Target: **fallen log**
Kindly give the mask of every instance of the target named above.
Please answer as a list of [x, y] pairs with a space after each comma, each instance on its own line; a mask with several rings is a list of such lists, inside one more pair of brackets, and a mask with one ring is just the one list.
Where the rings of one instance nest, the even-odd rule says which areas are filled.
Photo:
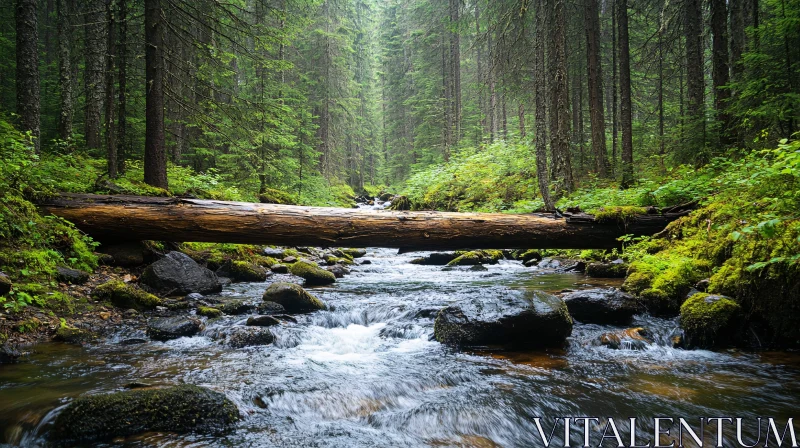
[[557, 248], [562, 249], [602, 249], [618, 247], [621, 243], [616, 239], [625, 234], [651, 235], [663, 230], [667, 223], [689, 212], [638, 215], [623, 222], [599, 223], [587, 214], [558, 216], [547, 214], [495, 214], [416, 211], [384, 211], [296, 206], [192, 199], [114, 195], [62, 194], [39, 203], [41, 210], [73, 222], [78, 228], [100, 241], [141, 240], [209, 242], [298, 246], [345, 247], [390, 247], [408, 251], [412, 250]]

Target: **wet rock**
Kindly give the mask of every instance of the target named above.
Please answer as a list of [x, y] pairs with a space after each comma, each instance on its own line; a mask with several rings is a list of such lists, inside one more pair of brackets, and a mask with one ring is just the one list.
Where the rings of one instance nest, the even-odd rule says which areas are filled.
[[0, 364], [8, 364], [17, 362], [18, 360], [23, 354], [18, 348], [11, 346], [7, 344], [2, 344], [4, 345], [0, 345]]
[[392, 210], [400, 211], [404, 211], [411, 210], [412, 206], [411, 201], [405, 196], [396, 196], [392, 198], [391, 205], [388, 207]]
[[339, 265], [333, 265], [335, 266], [330, 266], [326, 268], [326, 270], [332, 273], [333, 273], [336, 278], [341, 278], [345, 276], [346, 275], [351, 274], [349, 270], [343, 266]]
[[148, 266], [144, 271], [141, 277], [141, 281], [159, 295], [183, 295], [194, 292], [204, 294], [222, 291], [222, 286], [216, 274], [208, 269], [199, 265], [190, 257], [182, 253], [174, 251], [169, 253], [163, 258]]
[[[239, 348], [251, 346], [257, 346], [268, 345], [274, 342], [275, 338], [273, 334], [266, 328], [254, 327], [234, 327], [229, 333], [225, 343], [234, 348]], [[269, 316], [261, 316], [265, 318]]]
[[154, 295], [134, 287], [121, 281], [110, 281], [99, 286], [93, 290], [91, 294], [96, 300], [109, 301], [116, 307], [126, 309], [142, 310], [153, 309], [162, 304], [162, 300]]
[[286, 312], [284, 306], [278, 303], [270, 301], [265, 301], [257, 306], [257, 313], [264, 315], [278, 315]]
[[523, 264], [526, 267], [533, 267], [538, 265], [540, 261], [540, 260], [535, 259], [531, 259], [531, 260], [524, 261]]
[[302, 261], [298, 261], [290, 267], [290, 272], [295, 275], [304, 279], [306, 285], [312, 286], [327, 285], [335, 282], [336, 279], [334, 274], [310, 263]]
[[229, 300], [231, 301], [223, 302], [216, 307], [225, 314], [230, 315], [240, 315], [248, 313], [255, 309], [255, 305], [250, 303], [245, 302], [242, 300]]
[[585, 271], [586, 267], [586, 263], [582, 261], [576, 261], [575, 263], [569, 264], [560, 271], [563, 272], [579, 272], [581, 273]]
[[543, 258], [536, 266], [541, 270], [557, 270], [562, 268], [562, 264], [560, 260], [555, 259], [551, 258]]
[[284, 252], [282, 249], [274, 248], [270, 248], [268, 247], [263, 249], [263, 255], [270, 257], [277, 258], [283, 258], [284, 256]]
[[693, 287], [697, 290], [701, 292], [707, 292], [710, 285], [710, 279], [704, 279], [697, 282], [697, 284]]
[[203, 306], [197, 307], [197, 315], [206, 317], [211, 318], [217, 318], [222, 316], [223, 312], [216, 308]]
[[596, 278], [624, 278], [626, 274], [628, 266], [623, 260], [619, 259], [608, 263], [590, 263], [586, 268], [586, 272], [588, 276]]
[[[543, 259], [541, 254], [538, 250], [530, 249], [531, 250], [520, 251], [516, 253], [516, 258], [524, 263], [534, 262], [533, 264], [537, 263]], [[525, 265], [528, 266], [528, 264]]]
[[434, 334], [436, 340], [443, 343], [464, 346], [501, 345], [532, 347], [550, 347], [563, 345], [566, 339], [571, 333], [573, 323], [566, 305], [562, 299], [540, 291], [511, 291], [507, 296], [494, 298], [486, 297], [471, 299], [441, 310], [435, 319]]
[[482, 265], [482, 264], [478, 264], [469, 268], [469, 271], [488, 271], [488, 268]]
[[270, 270], [275, 273], [282, 274], [288, 274], [289, 272], [289, 267], [285, 265], [281, 264], [275, 264], [270, 267]]
[[220, 393], [190, 384], [166, 388], [127, 391], [108, 394], [87, 396], [76, 399], [59, 414], [55, 421], [53, 431], [56, 439], [67, 442], [87, 442], [121, 436], [133, 435], [151, 431], [183, 433], [193, 432], [200, 433], [219, 433], [241, 418], [236, 405]]
[[128, 338], [130, 339], [125, 339], [119, 342], [119, 345], [127, 346], [130, 345], [136, 345], [143, 344], [149, 342], [145, 339], [141, 338]]
[[151, 339], [163, 341], [184, 337], [193, 336], [199, 333], [204, 327], [201, 321], [198, 318], [177, 316], [178, 317], [169, 317], [152, 319], [148, 322], [147, 333]]
[[103, 266], [113, 266], [115, 261], [113, 256], [112, 255], [96, 252], [95, 254], [97, 257], [98, 261], [98, 265]]
[[109, 263], [115, 266], [130, 267], [140, 266], [145, 263], [146, 259], [150, 252], [144, 244], [140, 242], [130, 242], [110, 245], [102, 245], [99, 252], [112, 256], [114, 261]]
[[562, 297], [566, 304], [572, 317], [576, 320], [584, 323], [607, 324], [623, 325], [631, 323], [634, 314], [639, 311], [637, 302], [633, 296], [614, 288], [597, 288], [572, 292]]
[[13, 284], [9, 277], [4, 273], [0, 272], [0, 296], [3, 296], [7, 294], [11, 291]]
[[56, 332], [54, 338], [55, 340], [71, 344], [77, 344], [79, 345], [97, 339], [97, 335], [93, 332], [89, 330], [70, 326], [61, 326]]
[[149, 388], [153, 386], [149, 383], [134, 381], [135, 382], [128, 383], [123, 386], [124, 388], [129, 389], [140, 389]]
[[272, 316], [279, 320], [285, 322], [297, 323], [299, 321], [292, 316], [284, 314], [280, 314], [278, 315], [274, 315]]
[[231, 285], [232, 282], [230, 278], [226, 277], [222, 277], [218, 276], [218, 280], [220, 284], [221, 287], [223, 287]]
[[442, 266], [446, 265], [458, 256], [454, 253], [447, 253], [435, 252], [423, 257], [416, 258], [410, 261], [411, 264], [424, 265]]
[[283, 258], [282, 262], [291, 264], [297, 262], [297, 258], [293, 256], [288, 256], [284, 258]]
[[641, 327], [637, 327], [603, 334], [595, 341], [594, 345], [601, 345], [613, 349], [642, 350], [653, 343], [650, 333], [645, 329]]
[[305, 312], [317, 310], [322, 310], [326, 308], [323, 302], [303, 289], [303, 288], [296, 284], [279, 282], [280, 283], [274, 283], [268, 287], [263, 296], [263, 302], [274, 302], [283, 306], [285, 310], [291, 313], [298, 312]]
[[57, 281], [64, 283], [68, 283], [77, 285], [81, 285], [85, 283], [89, 280], [89, 273], [81, 270], [73, 269], [60, 266], [56, 268], [56, 277]]
[[741, 309], [740, 305], [729, 297], [704, 293], [698, 293], [689, 298], [680, 308], [680, 320], [685, 336], [685, 345], [690, 348], [714, 348], [725, 347], [731, 344], [739, 326]]
[[198, 293], [191, 293], [187, 295], [186, 295], [185, 299], [188, 301], [196, 301], [203, 300], [204, 296], [202, 294]]
[[391, 193], [384, 193], [379, 196], [379, 200], [384, 202], [387, 201], [388, 201], [394, 197], [395, 196]]
[[366, 260], [360, 260], [359, 263], [361, 265], [368, 265], [372, 264], [372, 261], [368, 259], [364, 259]]
[[216, 272], [216, 275], [230, 278], [234, 282], [262, 282], [266, 280], [269, 275], [269, 271], [265, 268], [256, 264], [243, 261], [233, 261], [229, 260], [222, 265]]
[[470, 251], [462, 253], [457, 253], [457, 257], [449, 262], [446, 266], [471, 266], [479, 264], [497, 264], [503, 257], [502, 251], [496, 250], [477, 250], [475, 251]]
[[253, 316], [249, 317], [246, 323], [247, 326], [267, 327], [276, 325], [280, 324], [280, 321], [274, 317], [267, 315], [261, 315], [259, 316]]

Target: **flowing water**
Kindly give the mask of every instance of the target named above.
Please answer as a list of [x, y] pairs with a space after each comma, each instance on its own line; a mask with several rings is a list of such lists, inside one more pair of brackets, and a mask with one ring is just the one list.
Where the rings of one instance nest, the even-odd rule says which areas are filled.
[[[535, 288], [554, 292], [606, 284], [575, 274], [540, 275], [516, 261], [503, 261], [483, 271], [412, 265], [409, 261], [420, 254], [397, 255], [393, 249], [372, 249], [365, 258], [373, 263], [353, 267], [353, 272], [330, 287], [312, 289], [332, 309], [298, 317], [298, 323], [275, 328], [276, 344], [235, 350], [218, 345], [208, 335], [226, 326], [243, 325], [246, 316], [229, 316], [210, 323], [203, 336], [125, 346], [117, 342], [143, 334], [126, 333], [99, 344], [82, 347], [53, 344], [41, 344], [25, 363], [0, 367], [0, 442], [25, 446], [45, 445], [54, 414], [73, 396], [119, 390], [133, 380], [154, 385], [184, 383], [204, 385], [223, 392], [239, 406], [245, 418], [225, 437], [208, 437], [193, 435], [148, 434], [111, 441], [108, 446], [189, 446], [278, 447], [533, 446], [540, 439], [532, 418], [551, 419], [562, 416], [634, 417], [769, 416], [784, 420], [795, 412], [800, 391], [800, 358], [790, 353], [759, 353], [691, 351], [670, 348], [666, 342], [677, 322], [638, 315], [635, 324], [648, 327], [657, 341], [643, 350], [613, 350], [590, 343], [614, 327], [576, 324], [566, 349], [513, 352], [496, 350], [459, 352], [431, 340], [435, 311], [465, 298], [502, 295], [513, 289]], [[236, 284], [224, 290], [224, 295], [258, 300], [265, 289], [265, 283]]]

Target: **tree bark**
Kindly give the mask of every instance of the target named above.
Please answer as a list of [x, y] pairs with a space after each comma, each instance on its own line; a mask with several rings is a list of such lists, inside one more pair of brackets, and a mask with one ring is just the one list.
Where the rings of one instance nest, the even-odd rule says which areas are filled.
[[730, 71], [728, 45], [728, 11], [726, 0], [711, 0], [711, 28], [713, 36], [712, 45], [712, 78], [716, 112], [719, 129], [718, 133], [720, 143], [724, 146], [730, 146], [733, 142], [732, 125], [730, 115], [727, 111], [729, 100], [731, 96], [730, 91], [727, 87], [730, 81]]
[[684, 26], [686, 42], [687, 90], [687, 124], [688, 148], [685, 149], [683, 158], [687, 160], [696, 157], [703, 148], [705, 143], [704, 92], [703, 61], [702, 20], [701, 0], [684, 0], [684, 14], [685, 22]]
[[20, 118], [20, 129], [24, 132], [30, 132], [35, 152], [40, 153], [40, 91], [39, 78], [37, 0], [17, 0], [15, 13], [16, 31], [16, 89], [17, 113]]
[[602, 96], [603, 89], [602, 82], [602, 69], [600, 57], [601, 50], [600, 45], [600, 30], [598, 0], [585, 0], [586, 7], [585, 16], [586, 39], [587, 45], [587, 66], [589, 101], [592, 141], [592, 148], [595, 160], [595, 169], [600, 176], [604, 177], [608, 175], [608, 162], [605, 133], [605, 123]]
[[85, 44], [85, 72], [84, 76], [86, 104], [85, 109], [84, 133], [87, 149], [101, 149], [101, 115], [104, 89], [103, 88], [105, 61], [105, 33], [104, 4], [99, 0], [90, 0], [86, 6], [87, 10], [84, 16]]
[[72, 39], [71, 22], [69, 18], [72, 11], [68, 9], [67, 0], [58, 0], [57, 5], [57, 27], [59, 74], [60, 106], [59, 110], [58, 133], [59, 138], [64, 141], [68, 141], [72, 138], [73, 130], [73, 117], [74, 113], [73, 92], [73, 85], [70, 44]]
[[617, 20], [619, 28], [619, 58], [620, 96], [621, 102], [620, 119], [622, 131], [622, 185], [624, 189], [633, 185], [633, 154], [632, 131], [632, 104], [631, 95], [630, 60], [628, 25], [627, 0], [617, 0], [618, 12]]
[[105, 89], [106, 93], [105, 102], [105, 132], [107, 159], [107, 168], [109, 177], [113, 179], [117, 177], [118, 166], [114, 122], [114, 75], [116, 38], [115, 33], [114, 0], [106, 0], [106, 20], [108, 29], [107, 36], [107, 47], [105, 81]]
[[554, 203], [549, 194], [550, 178], [547, 163], [547, 122], [546, 99], [545, 46], [546, 32], [545, 28], [546, 18], [546, 5], [545, 0], [538, 0], [536, 12], [534, 46], [534, 73], [535, 133], [536, 167], [538, 185], [546, 210], [550, 211], [554, 210]]
[[117, 169], [118, 173], [124, 173], [126, 168], [125, 159], [127, 151], [127, 62], [127, 9], [126, 0], [119, 1], [119, 39], [118, 62], [118, 89], [119, 87], [118, 102], [117, 143]]
[[550, 143], [552, 158], [552, 171], [556, 186], [556, 193], [558, 197], [572, 191], [573, 183], [569, 142], [570, 134], [570, 125], [568, 87], [566, 60], [566, 41], [565, 37], [566, 25], [565, 0], [551, 0], [552, 8], [552, 17], [549, 35], [550, 48], [549, 55], [549, 72], [551, 76], [550, 88], [551, 92], [550, 135]]
[[146, 74], [146, 118], [144, 170], [144, 180], [147, 184], [164, 189], [168, 188], [166, 169], [165, 129], [164, 118], [164, 63], [163, 44], [164, 26], [162, 22], [162, 10], [160, 0], [145, 0], [145, 31], [146, 49], [145, 54]]
[[580, 214], [559, 218], [544, 214], [503, 214], [371, 211], [336, 208], [310, 207], [154, 197], [82, 195], [68, 194], [46, 200], [41, 206], [41, 210], [74, 222], [78, 228], [99, 240], [147, 240], [213, 242], [341, 247], [394, 247], [411, 250], [526, 248], [603, 249], [620, 247], [618, 238], [623, 235], [652, 235], [660, 231], [672, 220], [684, 215], [686, 211], [639, 215], [624, 222], [598, 222], [590, 215]]

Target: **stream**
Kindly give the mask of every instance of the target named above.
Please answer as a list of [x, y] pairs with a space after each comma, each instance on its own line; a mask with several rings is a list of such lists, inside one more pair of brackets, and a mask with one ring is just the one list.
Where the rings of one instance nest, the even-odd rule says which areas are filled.
[[[549, 292], [620, 284], [615, 280], [591, 279], [579, 274], [537, 274], [536, 268], [524, 268], [520, 262], [504, 260], [482, 272], [460, 267], [443, 273], [442, 267], [409, 264], [419, 253], [398, 255], [393, 249], [369, 249], [366, 258], [372, 263], [353, 266], [352, 273], [329, 287], [308, 289], [329, 305], [331, 310], [296, 316], [298, 323], [272, 327], [277, 339], [275, 345], [233, 349], [215, 343], [208, 335], [226, 326], [243, 325], [248, 316], [228, 316], [209, 322], [201, 336], [126, 346], [119, 342], [145, 335], [125, 330], [109, 340], [81, 347], [55, 343], [41, 344], [24, 363], [0, 366], [0, 446], [47, 446], [48, 430], [57, 412], [72, 396], [121, 390], [129, 382], [143, 382], [154, 385], [186, 383], [202, 385], [223, 392], [238, 405], [244, 417], [229, 434], [221, 437], [151, 433], [91, 446], [362, 447], [442, 446], [447, 447], [525, 447], [541, 439], [532, 418], [552, 419], [559, 416], [670, 417], [731, 416], [749, 418], [768, 415], [783, 423], [795, 414], [800, 393], [800, 355], [790, 352], [692, 351], [672, 348], [668, 339], [678, 321], [637, 315], [634, 326], [645, 326], [656, 340], [643, 350], [614, 350], [590, 343], [616, 327], [576, 323], [565, 350], [512, 351], [458, 351], [431, 340], [435, 312], [464, 298], [502, 295], [513, 289], [541, 289]], [[222, 295], [259, 301], [267, 283], [241, 283], [226, 287]], [[275, 274], [268, 282], [291, 278]]]

